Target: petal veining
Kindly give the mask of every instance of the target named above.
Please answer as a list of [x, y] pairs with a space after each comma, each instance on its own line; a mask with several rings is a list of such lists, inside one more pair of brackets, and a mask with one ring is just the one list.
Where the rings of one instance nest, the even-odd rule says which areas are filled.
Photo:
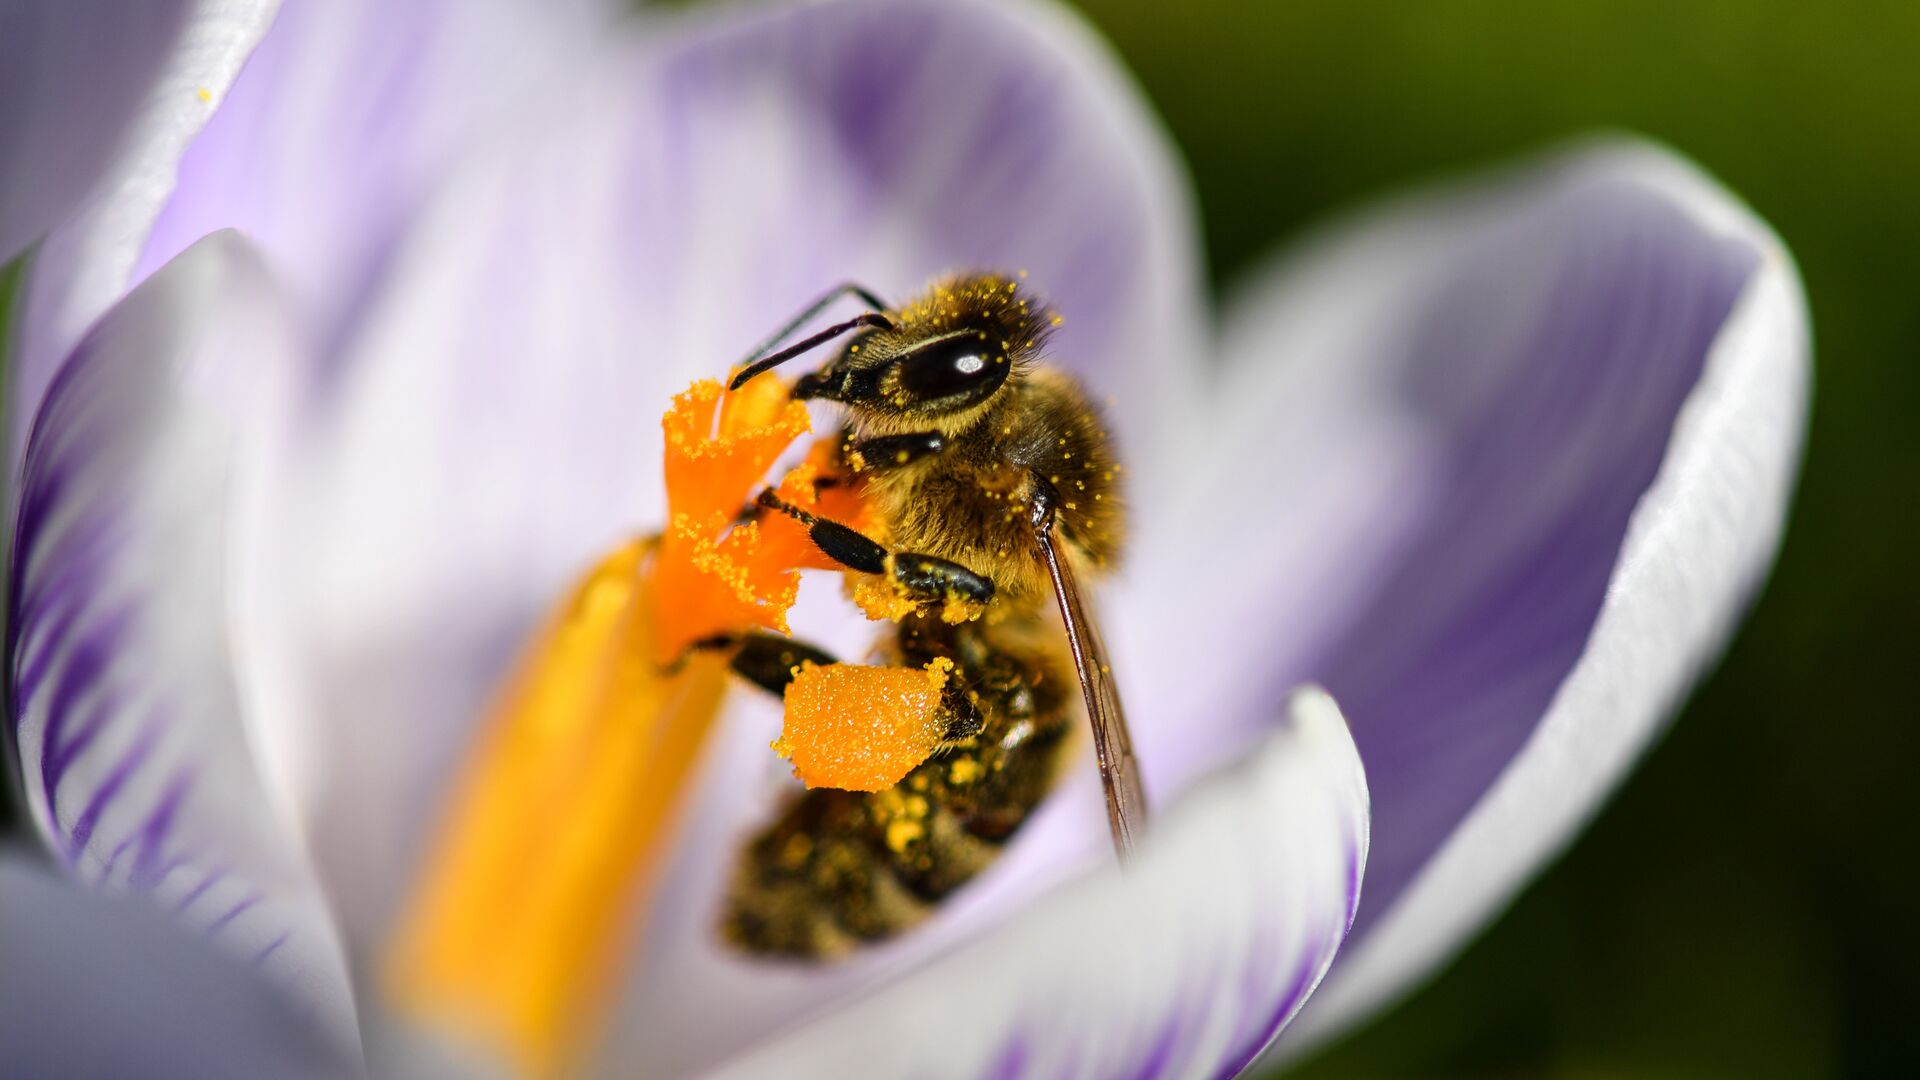
[[[1323, 234], [1244, 294], [1228, 336], [1229, 361], [1189, 461], [1264, 461], [1259, 491], [1220, 482], [1169, 494], [1169, 511], [1142, 522], [1142, 561], [1176, 560], [1202, 529], [1265, 538], [1268, 554], [1146, 579], [1123, 610], [1220, 632], [1194, 634], [1155, 652], [1138, 618], [1120, 620], [1121, 644], [1224, 688], [1208, 736], [1143, 746], [1142, 756], [1177, 774], [1241, 743], [1264, 696], [1295, 679], [1323, 680], [1346, 708], [1374, 790], [1374, 853], [1352, 949], [1383, 968], [1368, 997], [1376, 1001], [1434, 962], [1492, 912], [1593, 807], [1711, 656], [1767, 563], [1794, 460], [1805, 363], [1797, 294], [1778, 243], [1706, 181], [1663, 151], [1631, 144], [1590, 148], [1391, 206]], [[1548, 732], [1573, 692], [1638, 561], [1632, 541], [1656, 519], [1693, 531], [1668, 537], [1702, 588], [1667, 632], [1672, 664], [1635, 670], [1636, 704], [1604, 718], [1587, 712], [1575, 741], [1589, 752], [1560, 761], [1534, 792], [1542, 801], [1514, 814], [1529, 842], [1493, 845], [1472, 883], [1435, 861], [1500, 790], [1559, 756]], [[1772, 410], [1736, 439], [1723, 427], [1714, 453], [1739, 461], [1748, 506], [1737, 525], [1675, 512], [1658, 493], [1717, 374], [1759, 291], [1769, 293], [1767, 346], [1786, 356], [1759, 376]], [[1415, 883], [1437, 872], [1454, 884], [1425, 910], [1457, 916], [1417, 950], [1371, 952], [1370, 935], [1395, 915]], [[1162, 710], [1182, 687], [1148, 680], [1138, 709]], [[1360, 965], [1349, 959], [1329, 982], [1336, 989]], [[1713, 553], [1733, 537], [1739, 545], [1733, 564]], [[1702, 579], [1694, 558], [1716, 563], [1712, 585]]]
[[1649, 148], [1596, 151], [1588, 166], [1654, 193], [1681, 215], [1675, 231], [1706, 247], [1752, 253], [1728, 307], [1700, 344], [1701, 363], [1685, 386], [1651, 479], [1638, 487], [1571, 667], [1559, 678], [1523, 741], [1423, 863], [1386, 884], [1398, 892], [1383, 904], [1300, 1041], [1302, 1049], [1375, 1009], [1443, 963], [1462, 942], [1497, 914], [1533, 872], [1571, 840], [1663, 727], [1722, 648], [1773, 562], [1798, 468], [1809, 386], [1810, 343], [1804, 294], [1790, 258], [1777, 237], [1718, 185], [1683, 162]]
[[42, 834], [75, 879], [102, 892], [137, 894], [277, 981], [340, 1042], [354, 1046], [354, 1011], [339, 943], [298, 840], [260, 779], [245, 717], [229, 612], [241, 437], [291, 363], [287, 340], [259, 263], [236, 237], [223, 233], [195, 247], [121, 302], [85, 337], [47, 394], [26, 454], [11, 575], [8, 659], [15, 711], [10, 728], [22, 768], [24, 795]]

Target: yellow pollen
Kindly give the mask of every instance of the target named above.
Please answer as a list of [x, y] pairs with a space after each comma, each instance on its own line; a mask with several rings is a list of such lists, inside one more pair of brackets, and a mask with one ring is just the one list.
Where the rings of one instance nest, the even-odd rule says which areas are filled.
[[204, 86], [196, 87], [196, 97], [203, 103], [211, 103], [213, 95], [210, 89]]
[[886, 828], [886, 841], [889, 848], [896, 853], [902, 853], [913, 843], [924, 837], [924, 826], [918, 821], [907, 819], [899, 819], [889, 823]]
[[875, 792], [890, 789], [931, 754], [945, 735], [940, 720], [941, 693], [955, 664], [941, 656], [922, 669], [841, 664], [818, 666], [806, 662], [785, 693], [785, 717], [781, 734], [772, 745], [775, 752], [793, 762], [795, 775], [809, 786]]

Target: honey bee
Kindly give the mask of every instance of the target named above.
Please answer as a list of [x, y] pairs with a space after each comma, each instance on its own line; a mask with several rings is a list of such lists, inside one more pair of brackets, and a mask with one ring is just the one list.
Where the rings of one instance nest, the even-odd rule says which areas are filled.
[[[884, 663], [919, 666], [943, 657], [955, 666], [938, 706], [945, 738], [937, 751], [892, 788], [870, 793], [818, 788], [794, 796], [742, 851], [720, 922], [724, 938], [752, 955], [816, 959], [836, 956], [909, 929], [989, 864], [1050, 790], [1073, 722], [1075, 677], [1091, 726], [1116, 849], [1124, 860], [1145, 818], [1145, 801], [1111, 670], [1078, 584], [1079, 574], [1102, 572], [1116, 560], [1125, 530], [1117, 463], [1098, 413], [1072, 378], [1040, 361], [1056, 317], [1014, 277], [980, 272], [948, 278], [898, 308], [851, 284], [831, 291], [766, 342], [739, 371], [730, 389], [835, 338], [851, 335], [834, 360], [795, 383], [794, 397], [839, 403], [845, 419], [821, 485], [852, 484], [881, 523], [877, 539], [762, 493], [753, 512], [797, 517], [826, 556], [914, 603], [876, 650]], [[833, 664], [826, 652], [782, 636], [754, 633], [726, 640], [732, 670], [771, 693], [782, 694], [803, 663]], [[777, 352], [769, 352], [835, 301], [851, 294], [871, 309]], [[956, 603], [975, 617], [955, 618]]]

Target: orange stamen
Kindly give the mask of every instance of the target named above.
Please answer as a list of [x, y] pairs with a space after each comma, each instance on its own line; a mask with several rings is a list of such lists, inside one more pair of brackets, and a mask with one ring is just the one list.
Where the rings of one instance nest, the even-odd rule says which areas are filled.
[[777, 457], [811, 426], [803, 405], [788, 398], [787, 388], [775, 378], [761, 378], [728, 395], [717, 381], [703, 380], [676, 397], [663, 422], [666, 443], [665, 474], [671, 520], [662, 538], [658, 572], [661, 624], [656, 639], [657, 661], [668, 664], [698, 640], [755, 626], [786, 633], [785, 613], [797, 599], [798, 566], [785, 546], [764, 544], [757, 523], [729, 527]]
[[[673, 515], [684, 514], [702, 527], [722, 528], [748, 499], [777, 457], [797, 438], [811, 428], [804, 404], [789, 399], [786, 386], [775, 379], [764, 378], [753, 381], [729, 396], [718, 381], [702, 380], [677, 396], [662, 422], [666, 441], [665, 472], [668, 503]], [[724, 398], [717, 424], [714, 411]]]
[[585, 577], [531, 648], [468, 764], [386, 958], [386, 986], [398, 1010], [492, 1048], [528, 1076], [562, 1076], [573, 1069], [586, 1036], [595, 1030], [634, 912], [640, 908], [684, 785], [726, 682], [723, 659], [699, 653], [670, 675], [654, 665], [654, 600], [644, 542], [619, 548]]

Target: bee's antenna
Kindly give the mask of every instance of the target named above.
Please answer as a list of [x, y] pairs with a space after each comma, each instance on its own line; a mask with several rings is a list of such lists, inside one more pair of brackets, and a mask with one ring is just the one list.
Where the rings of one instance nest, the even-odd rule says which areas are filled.
[[829, 327], [783, 350], [750, 363], [731, 380], [728, 390], [736, 390], [753, 377], [840, 335], [859, 327], [868, 326], [891, 330], [895, 325], [885, 315], [875, 312], [868, 312]]
[[[826, 292], [758, 346], [738, 366], [743, 368], [730, 384], [729, 389], [737, 389], [750, 378], [843, 333], [862, 325], [876, 326], [892, 329], [892, 322], [877, 314], [886, 310], [887, 305], [877, 294], [853, 282], [845, 282]], [[837, 300], [846, 295], [854, 295], [875, 312], [835, 326], [777, 354], [762, 356]]]

